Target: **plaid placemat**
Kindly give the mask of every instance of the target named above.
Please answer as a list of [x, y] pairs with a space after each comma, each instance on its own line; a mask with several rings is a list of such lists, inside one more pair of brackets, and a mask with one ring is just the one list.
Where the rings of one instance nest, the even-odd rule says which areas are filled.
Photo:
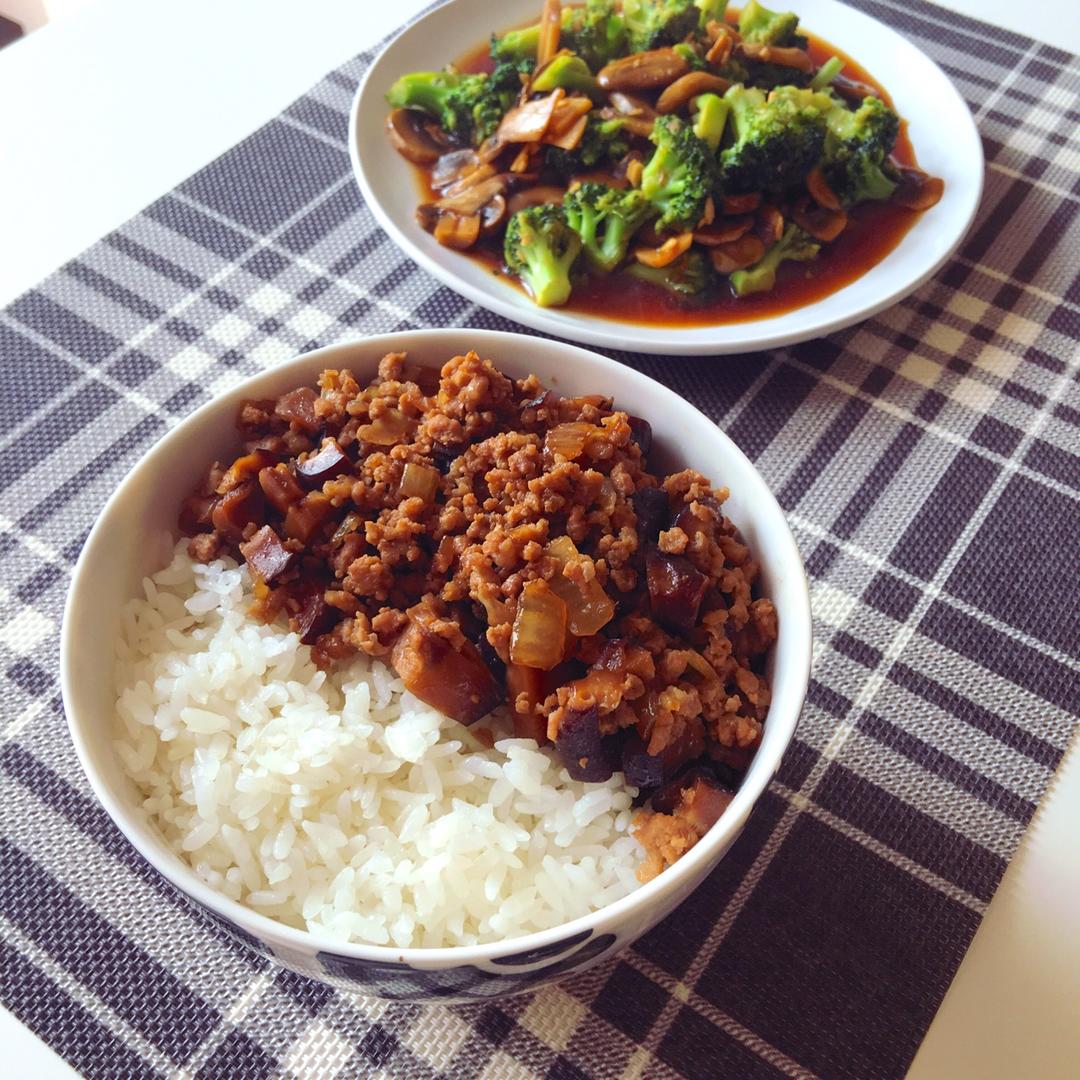
[[132, 851], [91, 796], [67, 737], [57, 683], [58, 626], [71, 566], [103, 501], [148, 445], [199, 403], [254, 371], [341, 336], [433, 325], [509, 326], [436, 283], [399, 254], [360, 202], [345, 153], [346, 111], [368, 55], [332, 73], [287, 111], [1, 312], [0, 663], [4, 672], [0, 780], [0, 1000], [86, 1076], [400, 1076], [409, 1078], [900, 1077], [908, 1066], [1077, 723], [1080, 432], [1077, 342], [1080, 337], [1078, 63], [1066, 53], [919, 2], [858, 4], [908, 35], [946, 68], [975, 112], [989, 159], [984, 207], [960, 256], [915, 295], [865, 325], [788, 351], [713, 360], [619, 357], [671, 385], [717, 420], [756, 462], [787, 511], [812, 575], [817, 655], [802, 727], [784, 766], [731, 854], [680, 911], [618, 960], [551, 990], [497, 1004], [429, 1009], [343, 995], [275, 968], [199, 917]]

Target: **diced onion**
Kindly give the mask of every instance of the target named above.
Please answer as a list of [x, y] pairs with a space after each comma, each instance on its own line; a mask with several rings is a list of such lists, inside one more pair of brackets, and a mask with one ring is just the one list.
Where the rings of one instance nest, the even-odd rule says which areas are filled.
[[613, 602], [597, 579], [593, 577], [582, 587], [567, 577], [563, 569], [568, 561], [581, 557], [569, 536], [559, 536], [545, 545], [545, 554], [560, 564], [560, 569], [548, 582], [550, 589], [566, 604], [568, 629], [575, 637], [587, 637], [596, 633], [613, 618], [615, 609]]
[[425, 502], [432, 501], [440, 481], [440, 475], [437, 469], [417, 463], [410, 462], [405, 465], [399, 489], [400, 498], [419, 497]]
[[402, 442], [414, 424], [398, 409], [388, 409], [372, 422], [359, 428], [358, 435], [365, 442], [377, 445], [392, 445]]
[[596, 430], [593, 425], [582, 422], [571, 422], [555, 426], [548, 431], [545, 438], [545, 449], [552, 454], [558, 454], [569, 460], [574, 460], [582, 453], [588, 439]]
[[563, 600], [552, 591], [543, 580], [535, 580], [526, 584], [519, 599], [510, 641], [510, 658], [514, 663], [543, 670], [553, 669], [563, 658], [567, 617], [567, 607]]

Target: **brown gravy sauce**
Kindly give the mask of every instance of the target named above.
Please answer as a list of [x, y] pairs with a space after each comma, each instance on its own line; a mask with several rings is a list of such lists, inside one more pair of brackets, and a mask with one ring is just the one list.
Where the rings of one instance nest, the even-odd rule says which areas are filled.
[[[702, 297], [678, 296], [619, 271], [606, 276], [592, 275], [575, 281], [573, 293], [563, 310], [618, 322], [650, 325], [695, 326], [746, 322], [778, 315], [810, 304], [832, 294], [867, 272], [892, 252], [921, 214], [891, 203], [868, 203], [851, 210], [848, 226], [834, 242], [823, 246], [820, 255], [810, 263], [783, 263], [778, 271], [776, 287], [770, 292], [738, 298], [724, 285]], [[809, 40], [809, 53], [818, 66], [833, 55], [844, 61], [843, 76], [874, 87], [891, 107], [893, 102], [883, 87], [857, 62], [841, 50], [800, 28]], [[503, 274], [501, 237], [456, 256], [473, 258], [520, 289], [516, 278]], [[455, 66], [463, 72], [491, 71], [492, 66], [486, 41], [457, 60]], [[906, 119], [902, 121], [893, 157], [901, 166], [917, 167], [916, 157], [908, 136]], [[429, 185], [427, 170], [414, 165], [421, 203], [439, 198]]]

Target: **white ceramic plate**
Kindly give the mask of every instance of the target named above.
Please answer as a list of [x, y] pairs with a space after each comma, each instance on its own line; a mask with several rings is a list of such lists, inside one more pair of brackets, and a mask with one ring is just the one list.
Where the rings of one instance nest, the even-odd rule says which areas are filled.
[[531, 327], [566, 338], [619, 349], [665, 354], [721, 354], [759, 350], [811, 339], [860, 321], [897, 302], [931, 277], [957, 248], [972, 222], [983, 188], [982, 144], [965, 102], [941, 70], [902, 36], [875, 20], [832, 0], [791, 0], [806, 28], [854, 57], [883, 85], [906, 120], [921, 168], [945, 180], [945, 193], [939, 204], [923, 215], [889, 256], [857, 280], [813, 304], [784, 314], [736, 324], [688, 327], [647, 326], [535, 306], [513, 283], [502, 280], [476, 260], [441, 247], [414, 219], [420, 197], [413, 167], [391, 148], [384, 133], [385, 93], [399, 75], [416, 70], [438, 70], [498, 31], [537, 19], [542, 0], [452, 0], [405, 29], [377, 58], [357, 92], [350, 120], [350, 153], [356, 177], [367, 205], [402, 250], [438, 279], [477, 304]]

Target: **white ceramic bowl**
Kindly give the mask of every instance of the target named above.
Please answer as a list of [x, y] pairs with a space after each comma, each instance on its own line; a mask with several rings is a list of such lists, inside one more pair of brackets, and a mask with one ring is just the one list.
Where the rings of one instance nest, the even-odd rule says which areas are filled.
[[[638, 372], [584, 349], [529, 336], [467, 329], [441, 329], [385, 335], [331, 346], [299, 357], [251, 379], [200, 408], [161, 439], [123, 481], [102, 511], [76, 565], [66, 606], [61, 645], [62, 692], [73, 742], [96, 794], [126, 837], [171, 883], [247, 943], [304, 974], [369, 994], [397, 999], [458, 1001], [516, 993], [588, 965], [636, 939], [675, 907], [701, 882], [734, 842], [792, 738], [805, 693], [811, 653], [811, 626], [807, 585], [799, 554], [777, 503], [750, 462], [711, 421], [675, 393]], [[115, 717], [114, 656], [121, 608], [139, 592], [142, 578], [161, 567], [162, 545], [153, 539], [173, 536], [180, 503], [205, 474], [207, 463], [236, 449], [234, 421], [240, 399], [273, 397], [314, 378], [325, 368], [348, 367], [362, 379], [374, 376], [378, 361], [387, 351], [405, 349], [419, 361], [436, 365], [473, 347], [514, 378], [535, 372], [545, 383], [571, 395], [600, 392], [614, 396], [618, 406], [649, 419], [654, 431], [653, 468], [696, 467], [732, 490], [726, 509], [763, 566], [762, 589], [776, 603], [780, 634], [771, 661], [772, 701], [761, 746], [732, 804], [703, 840], [672, 868], [623, 899], [591, 915], [544, 932], [482, 946], [429, 949], [344, 945], [280, 924], [215, 892], [176, 856], [138, 806], [138, 796], [112, 746]]]
[[469, 51], [496, 31], [537, 20], [542, 0], [451, 0], [406, 28], [375, 60], [355, 95], [350, 122], [349, 147], [355, 175], [367, 205], [398, 246], [429, 273], [473, 302], [523, 324], [565, 338], [618, 349], [665, 354], [720, 354], [755, 351], [812, 339], [856, 323], [897, 302], [931, 277], [957, 248], [975, 216], [983, 187], [982, 145], [966, 103], [938, 66], [894, 30], [833, 0], [798, 0], [792, 5], [807, 28], [859, 61], [890, 93], [901, 116], [905, 116], [921, 167], [946, 181], [943, 199], [917, 221], [895, 250], [862, 277], [817, 302], [780, 315], [725, 325], [682, 327], [654, 326], [619, 322], [573, 312], [537, 307], [520, 289], [471, 258], [440, 246], [415, 220], [415, 208], [421, 201], [413, 167], [391, 148], [384, 133], [386, 91], [400, 75], [417, 70], [437, 70]]

